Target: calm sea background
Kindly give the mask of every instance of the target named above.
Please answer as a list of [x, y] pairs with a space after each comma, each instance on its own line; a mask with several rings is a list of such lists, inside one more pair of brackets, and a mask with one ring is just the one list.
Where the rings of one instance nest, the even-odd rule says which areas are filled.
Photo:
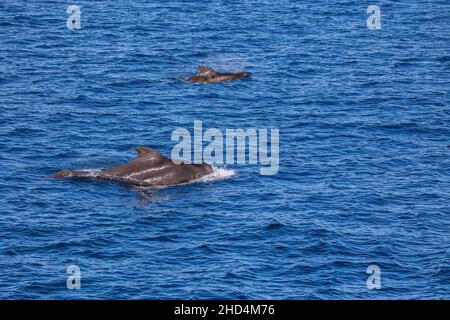
[[[227, 299], [450, 299], [450, 3], [446, 1], [288, 1], [284, 0], [188, 1], [70, 1], [0, 1], [0, 298], [53, 299], [91, 298], [98, 299], [222, 298]], [[280, 172], [273, 176], [260, 176], [260, 165], [227, 165], [237, 175], [228, 179], [165, 188], [143, 193], [131, 187], [114, 183], [55, 180], [49, 175], [65, 168], [97, 168], [114, 166], [136, 157], [133, 148], [139, 145], [151, 146], [169, 157], [174, 144], [170, 134], [177, 128], [193, 129], [193, 120], [203, 120], [203, 128], [276, 128], [280, 130]], [[184, 83], [173, 78], [194, 73], [200, 63], [225, 71], [252, 71], [251, 79], [221, 84], [199, 85]], [[380, 5], [382, 14], [382, 30], [369, 30], [366, 26], [368, 5]], [[66, 268], [73, 263], [81, 268], [81, 290], [66, 289]], [[81, 5], [81, 30], [66, 29], [68, 4]], [[381, 290], [368, 290], [366, 268], [373, 263], [381, 268]]]

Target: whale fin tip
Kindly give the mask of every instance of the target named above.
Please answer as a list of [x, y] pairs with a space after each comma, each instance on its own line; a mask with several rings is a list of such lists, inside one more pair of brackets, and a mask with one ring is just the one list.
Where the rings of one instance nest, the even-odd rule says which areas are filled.
[[200, 73], [200, 74], [204, 75], [209, 74], [215, 74], [218, 72], [213, 69], [213, 68], [202, 65], [200, 65], [199, 67], [198, 65], [198, 69]]
[[144, 147], [140, 146], [138, 147], [136, 147], [135, 150], [138, 154], [139, 156], [143, 155], [152, 154], [159, 154], [158, 152], [148, 147]]

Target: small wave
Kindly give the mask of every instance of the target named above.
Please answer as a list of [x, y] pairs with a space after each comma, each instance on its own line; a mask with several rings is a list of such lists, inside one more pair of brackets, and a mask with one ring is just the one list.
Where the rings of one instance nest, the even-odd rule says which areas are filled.
[[443, 63], [450, 62], [450, 56], [448, 55], [446, 56], [444, 56], [437, 58], [437, 61]]
[[273, 222], [269, 224], [264, 227], [264, 230], [273, 230], [283, 228], [285, 225], [281, 223], [277, 222]]
[[151, 241], [168, 242], [175, 242], [175, 240], [168, 236], [162, 235], [160, 236], [150, 237], [145, 240]]

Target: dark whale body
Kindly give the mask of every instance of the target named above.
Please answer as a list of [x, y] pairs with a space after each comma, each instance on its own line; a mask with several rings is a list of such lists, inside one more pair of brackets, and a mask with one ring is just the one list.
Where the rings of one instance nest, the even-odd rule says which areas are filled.
[[90, 170], [66, 170], [60, 171], [54, 174], [55, 177], [64, 178], [84, 178], [108, 180], [142, 186], [163, 186], [180, 184], [188, 182], [196, 179], [213, 172], [212, 166], [204, 163], [200, 164], [175, 164], [170, 160], [151, 148], [143, 147], [134, 148], [138, 154], [137, 158], [120, 166], [108, 169]]
[[237, 80], [250, 76], [250, 72], [244, 72], [244, 71], [236, 73], [225, 73], [219, 72], [210, 67], [202, 66], [198, 67], [199, 72], [198, 74], [182, 79], [188, 82], [205, 84], [206, 83], [213, 83], [230, 81]]

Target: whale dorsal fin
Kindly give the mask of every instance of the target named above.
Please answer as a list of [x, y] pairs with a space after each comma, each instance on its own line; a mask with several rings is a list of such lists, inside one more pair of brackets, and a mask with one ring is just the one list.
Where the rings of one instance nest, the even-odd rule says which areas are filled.
[[139, 146], [140, 147], [136, 147], [135, 150], [138, 154], [138, 158], [145, 157], [145, 158], [162, 159], [166, 159], [165, 157], [155, 150], [151, 148]]
[[202, 65], [198, 66], [198, 68], [200, 75], [213, 75], [217, 73], [213, 68]]

